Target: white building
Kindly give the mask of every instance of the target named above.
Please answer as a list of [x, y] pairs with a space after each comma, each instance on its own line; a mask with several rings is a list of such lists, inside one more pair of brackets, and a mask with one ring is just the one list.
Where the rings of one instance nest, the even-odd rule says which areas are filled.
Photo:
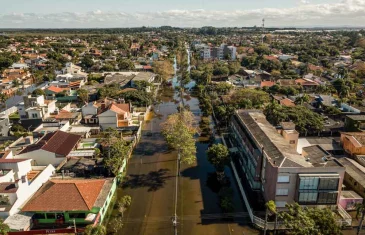
[[21, 150], [18, 154], [13, 157], [16, 159], [32, 159], [32, 164], [38, 166], [42, 166], [50, 164], [54, 166], [57, 166], [64, 161], [70, 152], [76, 148], [82, 136], [79, 135], [68, 133], [61, 131], [55, 131], [57, 132], [48, 133], [35, 143], [30, 145]]
[[229, 46], [227, 47], [228, 49], [228, 54], [230, 59], [232, 60], [236, 60], [236, 56], [237, 48], [234, 46]]
[[31, 159], [13, 159], [11, 152], [5, 158], [1, 158], [0, 161], [0, 217], [5, 218], [18, 213], [25, 202], [46, 182], [47, 182], [54, 172], [56, 170], [52, 165], [36, 167], [31, 165]]
[[83, 72], [82, 73], [82, 69], [81, 67], [76, 65], [71, 62], [70, 62], [66, 63], [66, 64], [64, 68], [62, 68], [62, 74], [82, 74]]
[[206, 46], [202, 48], [200, 52], [200, 55], [203, 60], [207, 60], [211, 59], [211, 48], [208, 46]]
[[119, 104], [113, 103], [105, 111], [98, 115], [99, 122], [99, 126], [104, 130], [110, 127], [111, 128], [123, 127], [130, 126], [132, 123], [131, 106], [130, 104]]
[[28, 119], [44, 119], [49, 117], [51, 113], [54, 113], [56, 109], [56, 100], [45, 100], [44, 96], [43, 95], [37, 96], [28, 95], [23, 97], [24, 102], [19, 103], [17, 106], [20, 117], [21, 120]]

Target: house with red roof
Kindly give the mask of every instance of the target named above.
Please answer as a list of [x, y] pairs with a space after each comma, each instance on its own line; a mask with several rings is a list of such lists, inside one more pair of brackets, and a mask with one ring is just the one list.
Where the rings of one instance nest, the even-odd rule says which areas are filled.
[[99, 126], [104, 130], [110, 127], [113, 128], [130, 126], [132, 123], [131, 105], [128, 103], [113, 103], [105, 109], [103, 112], [98, 115], [97, 115], [99, 122]]
[[35, 143], [27, 146], [18, 153], [14, 158], [19, 159], [32, 159], [32, 164], [38, 166], [44, 166], [50, 164], [54, 166], [58, 166], [61, 163], [66, 160], [66, 158], [71, 151], [77, 148], [77, 146], [81, 139], [81, 135], [78, 135], [64, 132], [59, 130], [59, 131], [48, 133]]
[[0, 158], [0, 217], [6, 218], [19, 212], [23, 204], [41, 187], [43, 183], [47, 182], [56, 169], [51, 165], [40, 167], [31, 166], [31, 159], [14, 159], [11, 154]]
[[319, 85], [320, 84], [312, 80], [305, 78], [298, 78], [300, 79], [296, 79], [295, 81], [297, 84], [302, 86], [305, 91], [315, 91], [318, 87]]
[[30, 200], [26, 203], [22, 209], [22, 212], [28, 212], [35, 213], [32, 221], [35, 227], [45, 225], [73, 225], [74, 223], [82, 225], [102, 223], [113, 196], [116, 189], [116, 179], [77, 179], [67, 180], [53, 179], [46, 182]]

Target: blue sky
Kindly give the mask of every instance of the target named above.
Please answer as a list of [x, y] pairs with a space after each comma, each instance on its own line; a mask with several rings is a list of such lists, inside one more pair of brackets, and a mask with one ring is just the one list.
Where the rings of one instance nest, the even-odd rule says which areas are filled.
[[55, 28], [94, 27], [124, 27], [169, 25], [174, 26], [198, 27], [208, 25], [220, 27], [225, 26], [248, 26], [259, 25], [262, 18], [265, 17], [267, 26], [365, 26], [365, 0], [182, 0], [64, 0], [17, 0], [15, 1], [7, 1], [0, 10], [0, 28], [14, 27], [18, 28], [45, 27]]

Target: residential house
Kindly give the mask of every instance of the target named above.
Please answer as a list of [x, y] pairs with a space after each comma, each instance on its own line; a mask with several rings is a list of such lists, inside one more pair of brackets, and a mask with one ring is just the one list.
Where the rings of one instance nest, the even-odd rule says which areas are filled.
[[31, 159], [13, 159], [12, 154], [8, 154], [5, 158], [0, 158], [0, 217], [5, 218], [19, 212], [23, 204], [51, 177], [55, 170], [55, 168], [51, 165], [38, 167], [34, 166], [31, 166]]
[[328, 156], [325, 157], [316, 151], [312, 152], [308, 151], [307, 156], [300, 155], [295, 149], [295, 145], [291, 144], [296, 135], [283, 135], [267, 121], [265, 116], [261, 111], [249, 110], [237, 110], [230, 123], [231, 132], [230, 145], [230, 151], [235, 153], [234, 162], [233, 166], [239, 184], [247, 185], [248, 190], [244, 193], [249, 197], [250, 207], [254, 209], [261, 206], [261, 210], [265, 210], [262, 206], [268, 201], [273, 200], [278, 208], [284, 208], [286, 204], [290, 204], [296, 202], [301, 205], [312, 206], [326, 206], [335, 209], [339, 201], [345, 169], [336, 159]]
[[343, 148], [348, 154], [352, 156], [361, 155], [365, 155], [365, 132], [341, 132], [340, 142]]
[[54, 120], [55, 119], [61, 122], [63, 121], [67, 121], [71, 124], [78, 124], [80, 122], [81, 118], [81, 113], [79, 112], [74, 111], [70, 111], [63, 109], [59, 111], [56, 111], [56, 115], [54, 116]]
[[95, 224], [100, 224], [104, 221], [106, 213], [110, 204], [112, 198], [116, 189], [116, 179], [63, 179], [65, 180], [52, 179], [45, 183], [31, 199], [26, 203], [22, 209], [22, 212], [30, 212], [35, 213], [33, 217], [33, 223], [35, 227], [45, 225], [57, 225], [68, 224], [72, 225], [75, 223], [80, 225]]
[[37, 96], [31, 95], [27, 95], [29, 96], [23, 96], [23, 102], [17, 104], [18, 111], [20, 116], [20, 120], [22, 124], [25, 128], [35, 128], [41, 124], [43, 120], [47, 119], [51, 114], [55, 112], [56, 108], [56, 100], [45, 100], [43, 95]]
[[365, 129], [365, 115], [347, 115], [345, 121], [345, 131], [349, 132], [364, 131]]
[[27, 146], [18, 153], [14, 158], [19, 159], [32, 159], [33, 165], [46, 165], [51, 164], [57, 166], [61, 163], [66, 160], [67, 155], [76, 148], [82, 136], [79, 135], [68, 133], [59, 130], [55, 132], [48, 133], [35, 143]]
[[8, 116], [4, 115], [1, 115], [0, 113], [0, 136], [8, 136], [11, 125], [9, 121], [9, 120]]
[[82, 122], [86, 124], [98, 124], [99, 122], [97, 115], [99, 112], [101, 104], [96, 102], [89, 102], [89, 103], [83, 106], [82, 109]]
[[285, 96], [279, 96], [271, 95], [272, 99], [276, 101], [279, 104], [283, 106], [292, 107], [296, 106], [294, 102], [295, 101], [293, 101]]
[[271, 87], [275, 85], [275, 82], [271, 81], [261, 81], [260, 87], [262, 88], [265, 87]]
[[356, 161], [349, 158], [340, 158], [338, 161], [345, 167], [346, 171], [344, 180], [344, 184], [349, 188], [357, 193], [362, 197], [365, 198], [365, 167], [361, 165], [357, 162]]
[[99, 114], [97, 116], [99, 120], [99, 125], [101, 129], [105, 130], [110, 127], [110, 128], [125, 127], [131, 125], [132, 123], [131, 105], [128, 103], [112, 103], [108, 108], [107, 106], [106, 110]]
[[46, 95], [46, 99], [50, 100], [54, 100], [59, 96], [62, 94], [62, 95], [67, 94], [69, 93], [70, 89], [68, 88], [57, 87], [53, 85], [52, 85], [44, 89]]
[[312, 92], [316, 91], [319, 85], [318, 83], [309, 79], [304, 78], [300, 78], [295, 80], [296, 84], [300, 85], [302, 87], [304, 91], [308, 92]]

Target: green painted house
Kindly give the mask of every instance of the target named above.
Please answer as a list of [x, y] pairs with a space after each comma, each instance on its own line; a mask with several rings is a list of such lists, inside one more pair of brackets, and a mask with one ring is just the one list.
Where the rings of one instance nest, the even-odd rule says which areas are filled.
[[66, 179], [62, 180], [50, 180], [41, 187], [38, 191], [22, 209], [23, 212], [30, 212], [34, 213], [33, 220], [34, 227], [45, 225], [54, 225], [71, 224], [75, 223], [81, 225], [102, 223], [112, 198], [116, 189], [116, 178], [113, 179], [74, 179], [70, 180]]
[[345, 131], [353, 131], [351, 132], [364, 131], [365, 129], [365, 115], [347, 115], [345, 121]]

